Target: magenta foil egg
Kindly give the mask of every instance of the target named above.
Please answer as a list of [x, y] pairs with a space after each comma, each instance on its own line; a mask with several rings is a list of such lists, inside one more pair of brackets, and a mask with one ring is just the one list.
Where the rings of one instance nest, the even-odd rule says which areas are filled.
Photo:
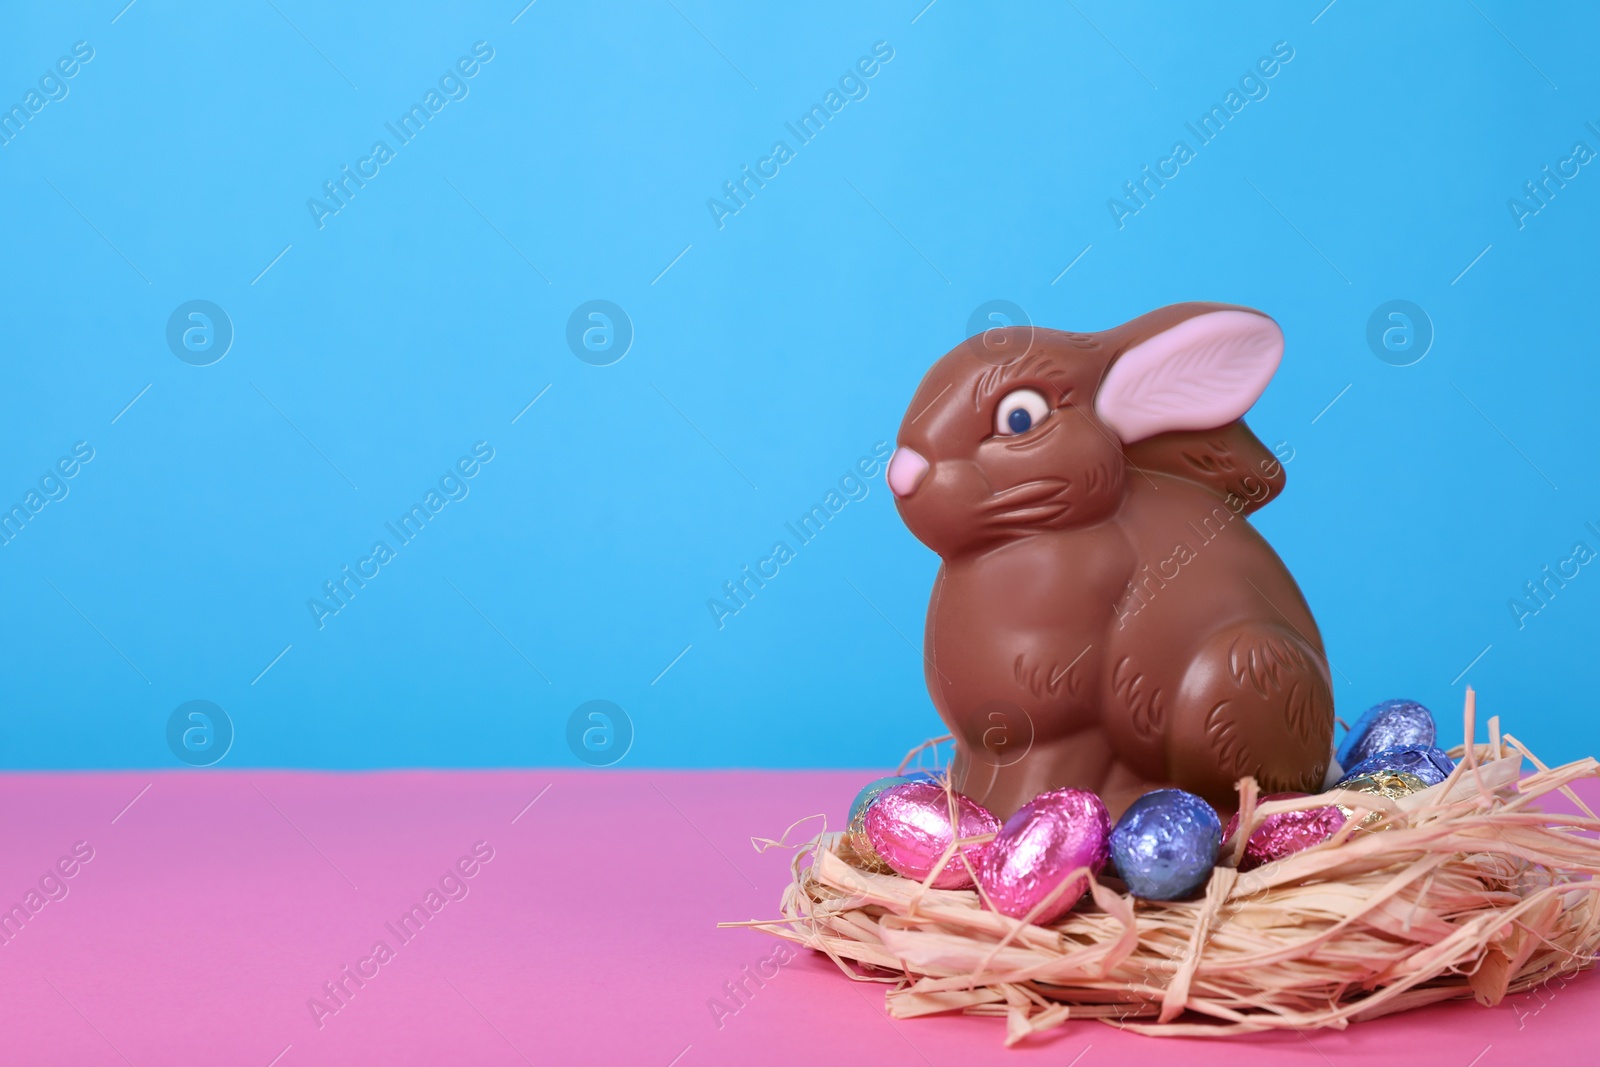
[[[920, 882], [926, 879], [953, 840], [947, 795], [942, 787], [931, 783], [914, 781], [886, 790], [866, 809], [865, 830], [875, 852], [899, 875]], [[963, 839], [994, 833], [999, 829], [999, 820], [979, 804], [960, 794], [954, 794], [957, 810], [956, 836]], [[942, 890], [971, 888], [973, 883], [962, 853], [976, 860], [987, 845], [962, 848], [950, 860], [931, 885]]]
[[[1247, 871], [1323, 842], [1344, 824], [1347, 816], [1336, 806], [1326, 806], [1266, 816], [1251, 835], [1238, 864], [1238, 870]], [[1309, 794], [1291, 793], [1266, 794], [1258, 799], [1262, 802], [1298, 798]], [[1233, 836], [1238, 826], [1237, 812], [1231, 818], [1223, 834], [1224, 841]]]
[[[1023, 918], [1076, 870], [1084, 868], [1098, 874], [1109, 856], [1110, 817], [1096, 794], [1078, 789], [1058, 789], [1040, 795], [1009, 817], [991, 847], [977, 861], [979, 883], [992, 906], [1002, 914]], [[1071, 909], [1087, 888], [1087, 879], [1080, 875], [1031, 921], [1039, 925], [1051, 923]]]

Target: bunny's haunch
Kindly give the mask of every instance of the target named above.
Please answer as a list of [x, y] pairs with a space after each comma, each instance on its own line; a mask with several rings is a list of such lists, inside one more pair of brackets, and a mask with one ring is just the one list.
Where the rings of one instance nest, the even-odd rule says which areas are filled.
[[[887, 478], [908, 528], [944, 560], [931, 596], [925, 639], [927, 681], [934, 704], [955, 736], [954, 787], [1004, 818], [1039, 793], [1066, 787], [1096, 791], [1115, 815], [1147, 790], [1170, 785], [1199, 794], [1225, 812], [1233, 807], [1236, 780], [1252, 774], [1267, 792], [1320, 789], [1331, 758], [1333, 704], [1325, 653], [1309, 607], [1279, 557], [1244, 518], [1282, 490], [1284, 467], [1240, 420], [1268, 383], [1282, 355], [1282, 335], [1274, 321], [1248, 308], [1192, 303], [1167, 307], [1096, 335], [1011, 326], [970, 339], [935, 363], [911, 400]], [[1030, 742], [1024, 755], [994, 750], [993, 708], [1020, 710]]]

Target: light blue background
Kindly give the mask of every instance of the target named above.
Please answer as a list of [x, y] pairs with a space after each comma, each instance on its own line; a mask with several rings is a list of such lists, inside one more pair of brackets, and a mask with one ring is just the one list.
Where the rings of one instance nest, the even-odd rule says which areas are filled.
[[[1280, 320], [1289, 341], [1283, 369], [1248, 419], [1262, 440], [1292, 447], [1287, 492], [1255, 519], [1297, 575], [1323, 627], [1346, 720], [1381, 698], [1411, 695], [1435, 707], [1455, 740], [1465, 685], [1549, 760], [1600, 750], [1593, 706], [1600, 568], [1586, 568], [1520, 631], [1506, 602], [1599, 525], [1594, 317], [1600, 166], [1588, 166], [1519, 231], [1506, 202], [1600, 123], [1594, 5], [1523, 8], [1507, 0], [1425, 3], [1051, 4], [751, 4], [522, 2], [332, 8], [296, 0], [108, 2], [9, 8], [0, 35], [0, 99], [9, 108], [79, 39], [95, 56], [0, 153], [6, 253], [0, 259], [0, 502], [14, 503], [80, 439], [96, 457], [0, 554], [0, 763], [15, 768], [171, 766], [166, 717], [191, 698], [226, 708], [238, 735], [222, 766], [578, 765], [566, 744], [567, 715], [591, 698], [625, 707], [637, 736], [622, 766], [881, 766], [936, 731], [916, 651], [936, 559], [903, 529], [880, 478], [720, 631], [705, 604], [895, 427], [924, 368], [960, 339], [980, 302], [1012, 299], [1038, 324], [1093, 331], [1175, 300], [1212, 299], [1257, 306]], [[496, 458], [321, 631], [305, 604], [480, 439]], [[321, 231], [305, 204], [481, 39], [495, 58]], [[895, 55], [816, 140], [719, 231], [706, 204], [881, 40]], [[1120, 231], [1106, 200], [1158, 159], [1279, 40], [1295, 58]], [[224, 306], [237, 334], [227, 358], [202, 369], [175, 359], [163, 339], [169, 313], [191, 298]], [[625, 307], [637, 334], [628, 356], [609, 368], [581, 363], [564, 342], [568, 314], [591, 298]], [[1393, 297], [1420, 303], [1437, 333], [1426, 359], [1398, 369], [1367, 349], [1368, 314]]]

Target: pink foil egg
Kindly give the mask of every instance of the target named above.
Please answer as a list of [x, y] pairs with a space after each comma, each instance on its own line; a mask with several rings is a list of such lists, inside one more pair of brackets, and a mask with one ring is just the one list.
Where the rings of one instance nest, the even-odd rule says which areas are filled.
[[[1001, 913], [1018, 919], [1026, 916], [1076, 870], [1084, 867], [1097, 874], [1105, 864], [1109, 854], [1110, 817], [1102, 802], [1092, 792], [1068, 788], [1042, 793], [1020, 809], [1007, 820], [993, 843], [977, 861], [979, 883], [992, 906]], [[1087, 889], [1087, 879], [1080, 875], [1031, 921], [1039, 926], [1051, 923], [1071, 909]]]
[[[1250, 837], [1238, 864], [1239, 871], [1247, 871], [1321, 843], [1340, 828], [1346, 820], [1346, 814], [1334, 805], [1266, 816]], [[1288, 792], [1264, 795], [1259, 798], [1261, 802], [1299, 798], [1310, 794]], [[1238, 829], [1239, 818], [1236, 812], [1230, 819], [1224, 831], [1223, 838], [1225, 843]]]
[[[867, 808], [864, 828], [874, 850], [897, 874], [919, 882], [924, 881], [953, 840], [946, 791], [933, 783], [912, 781], [885, 791]], [[957, 835], [964, 839], [996, 832], [1000, 826], [998, 818], [962, 794], [954, 794], [957, 810]], [[975, 863], [987, 845], [965, 847], [954, 854], [931, 886], [945, 890], [971, 888], [974, 884], [961, 854], [971, 857]]]

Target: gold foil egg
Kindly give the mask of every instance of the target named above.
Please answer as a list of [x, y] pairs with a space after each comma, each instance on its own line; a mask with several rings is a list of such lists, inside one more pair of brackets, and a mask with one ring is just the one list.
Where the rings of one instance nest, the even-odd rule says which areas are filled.
[[[1428, 784], [1416, 775], [1402, 771], [1380, 770], [1367, 774], [1354, 775], [1338, 783], [1336, 789], [1370, 794], [1391, 799], [1399, 799], [1428, 788]], [[1374, 811], [1366, 815], [1360, 823], [1361, 828], [1370, 829], [1384, 819], [1386, 812]], [[1355, 810], [1345, 805], [1338, 805], [1348, 819], [1355, 814]]]

